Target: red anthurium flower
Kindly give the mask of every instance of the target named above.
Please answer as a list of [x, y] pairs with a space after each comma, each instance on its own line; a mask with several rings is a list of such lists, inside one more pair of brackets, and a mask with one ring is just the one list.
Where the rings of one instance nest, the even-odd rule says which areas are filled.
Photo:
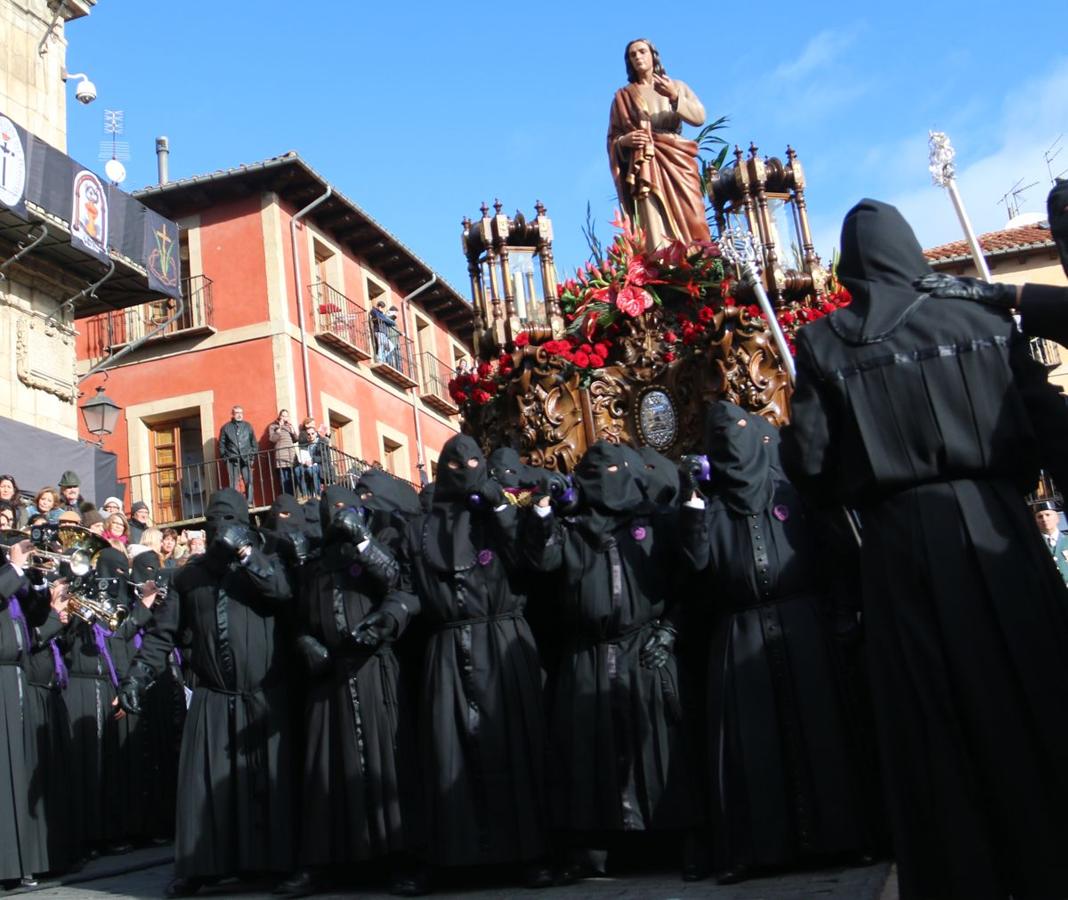
[[699, 309], [698, 314], [698, 319], [704, 323], [708, 323], [714, 320], [715, 316], [715, 312], [710, 306], [704, 306]]
[[528, 345], [530, 340], [529, 334], [526, 332], [522, 332], [516, 336], [515, 341], [515, 345], [518, 347], [523, 347]]
[[640, 316], [652, 304], [652, 300], [646, 292], [639, 287], [627, 286], [618, 292], [615, 301], [616, 307], [625, 314], [634, 317]]

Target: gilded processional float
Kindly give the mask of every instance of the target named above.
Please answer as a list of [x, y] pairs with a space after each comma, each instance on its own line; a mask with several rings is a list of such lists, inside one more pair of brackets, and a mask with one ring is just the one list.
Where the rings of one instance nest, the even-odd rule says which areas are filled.
[[[797, 328], [836, 309], [850, 300], [815, 253], [807, 214], [804, 172], [795, 152], [787, 146], [784, 158], [762, 157], [754, 145], [698, 169], [698, 143], [681, 136], [682, 122], [700, 126], [706, 116], [698, 98], [683, 82], [667, 79], [652, 43], [639, 39], [626, 47], [628, 84], [615, 93], [610, 116], [608, 154], [621, 205], [614, 242], [571, 277], [559, 282], [553, 260], [553, 228], [544, 206], [536, 202], [533, 217], [505, 215], [502, 204], [482, 205], [480, 219], [463, 219], [463, 248], [467, 259], [475, 318], [475, 363], [449, 383], [450, 394], [462, 411], [464, 431], [476, 437], [486, 451], [499, 446], [513, 446], [526, 462], [567, 473], [597, 439], [650, 446], [672, 458], [702, 450], [704, 413], [708, 404], [723, 397], [782, 425], [788, 420], [791, 367], [784, 358]], [[741, 244], [752, 250], [748, 262], [737, 249]], [[772, 310], [780, 328], [773, 328], [766, 313]]]

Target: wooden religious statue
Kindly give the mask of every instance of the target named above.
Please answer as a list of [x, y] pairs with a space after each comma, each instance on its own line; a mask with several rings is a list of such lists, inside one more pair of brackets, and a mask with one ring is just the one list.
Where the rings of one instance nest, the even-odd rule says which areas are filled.
[[654, 44], [645, 39], [635, 39], [626, 46], [625, 55], [628, 84], [616, 91], [611, 108], [607, 144], [611, 169], [622, 208], [646, 232], [648, 250], [659, 249], [674, 239], [686, 242], [710, 240], [697, 161], [698, 144], [681, 136], [682, 121], [698, 127], [705, 121], [705, 110], [699, 99], [685, 83], [668, 78]]

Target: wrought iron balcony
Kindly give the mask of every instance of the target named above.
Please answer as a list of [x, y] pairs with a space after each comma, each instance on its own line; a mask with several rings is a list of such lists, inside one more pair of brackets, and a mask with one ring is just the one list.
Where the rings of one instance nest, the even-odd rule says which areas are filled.
[[213, 280], [203, 274], [182, 279], [183, 308], [181, 315], [171, 321], [177, 308], [177, 302], [170, 298], [98, 315], [86, 320], [88, 359], [94, 364], [127, 344], [149, 338], [152, 343], [204, 334], [214, 333]]
[[372, 355], [372, 339], [368, 327], [368, 315], [362, 307], [325, 282], [316, 282], [308, 287], [315, 313], [315, 334], [318, 339], [343, 354], [358, 361], [370, 359]]
[[402, 389], [417, 387], [413, 342], [405, 336], [392, 322], [388, 317], [372, 313], [370, 317], [370, 335], [374, 348], [374, 359], [371, 365], [372, 371]]
[[300, 501], [316, 496], [316, 489], [340, 483], [352, 489], [362, 473], [372, 467], [370, 463], [347, 454], [331, 446], [320, 453], [312, 466], [292, 465], [277, 466], [277, 451], [273, 449], [259, 451], [244, 460], [244, 466], [219, 458], [195, 464], [164, 467], [118, 479], [129, 505], [140, 499], [149, 504], [154, 526], [165, 527], [190, 525], [202, 521], [210, 494], [227, 485], [245, 493], [245, 476], [251, 482], [252, 510], [263, 512], [283, 492], [293, 494]]
[[1040, 338], [1030, 338], [1030, 352], [1033, 358], [1048, 369], [1053, 370], [1061, 364], [1060, 348], [1055, 342]]
[[429, 352], [425, 352], [421, 355], [420, 378], [420, 397], [430, 407], [447, 416], [455, 415], [460, 411], [449, 394], [448, 385], [454, 374], [452, 368]]

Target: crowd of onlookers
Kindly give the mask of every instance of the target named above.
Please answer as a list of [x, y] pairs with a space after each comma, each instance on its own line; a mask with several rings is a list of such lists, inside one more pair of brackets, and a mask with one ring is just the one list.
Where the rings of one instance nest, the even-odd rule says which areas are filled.
[[[282, 408], [266, 432], [271, 448], [272, 465], [278, 476], [278, 492], [305, 499], [319, 496], [324, 485], [334, 481], [334, 468], [331, 456], [331, 438], [329, 425], [325, 422], [317, 425], [313, 417], [306, 417], [298, 424], [291, 418], [288, 410]], [[245, 418], [243, 408], [238, 405], [232, 408], [230, 420], [222, 426], [219, 437], [219, 455], [226, 463], [230, 486], [243, 493], [251, 506], [257, 477], [264, 477], [255, 460], [261, 451], [254, 428]], [[266, 496], [275, 496], [274, 484], [266, 490]]]
[[202, 529], [157, 528], [153, 524], [148, 504], [143, 501], [135, 501], [126, 513], [122, 499], [111, 495], [98, 505], [81, 494], [81, 479], [73, 470], [66, 470], [61, 476], [57, 486], [42, 486], [31, 498], [21, 491], [14, 476], [9, 474], [0, 475], [0, 531], [27, 531], [36, 525], [63, 523], [84, 526], [132, 559], [143, 550], [152, 550], [158, 554], [164, 568], [174, 568], [205, 549], [205, 535]]

